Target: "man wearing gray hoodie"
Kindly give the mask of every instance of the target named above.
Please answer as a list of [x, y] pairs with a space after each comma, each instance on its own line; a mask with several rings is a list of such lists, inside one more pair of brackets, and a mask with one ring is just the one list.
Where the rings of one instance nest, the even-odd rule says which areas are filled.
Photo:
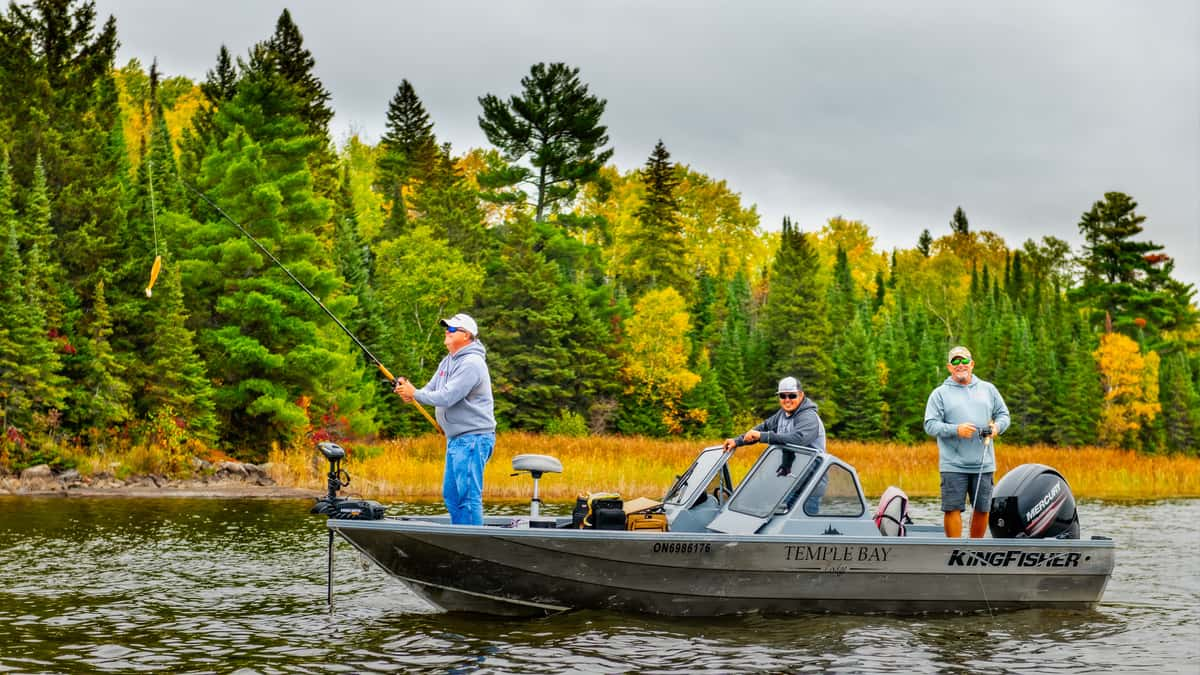
[[992, 439], [1010, 426], [1010, 415], [1003, 399], [994, 385], [973, 376], [974, 361], [967, 347], [957, 346], [949, 351], [947, 368], [951, 375], [928, 397], [923, 426], [927, 434], [936, 438], [939, 450], [939, 470], [941, 474], [941, 493], [945, 532], [948, 537], [959, 538], [962, 532], [961, 515], [969, 495], [973, 509], [970, 528], [970, 538], [983, 538], [987, 528], [995, 467], [995, 461]]
[[407, 402], [415, 401], [435, 407], [436, 418], [447, 438], [446, 464], [443, 483], [443, 497], [454, 524], [483, 525], [482, 491], [484, 467], [491, 455], [495, 444], [494, 402], [484, 346], [478, 339], [477, 323], [467, 314], [460, 313], [440, 322], [446, 329], [444, 343], [448, 352], [427, 384], [419, 390], [405, 378], [399, 379], [394, 390]]

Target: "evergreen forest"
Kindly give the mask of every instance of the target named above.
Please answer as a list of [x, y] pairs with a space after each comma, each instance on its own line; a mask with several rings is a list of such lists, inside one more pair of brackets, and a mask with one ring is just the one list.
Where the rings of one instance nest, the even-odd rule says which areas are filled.
[[117, 23], [81, 0], [39, 0], [0, 11], [0, 467], [68, 463], [66, 447], [96, 451], [169, 439], [180, 447], [217, 448], [235, 458], [260, 462], [272, 448], [327, 438], [386, 438], [430, 432], [427, 421], [398, 397], [364, 353], [278, 265], [237, 229], [240, 225], [315, 295], [393, 373], [424, 383], [444, 353], [439, 319], [464, 310], [476, 317], [488, 353], [500, 428], [571, 435], [615, 434], [714, 440], [743, 431], [777, 407], [774, 384], [785, 375], [798, 376], [834, 438], [922, 443], [926, 397], [946, 376], [947, 348], [963, 343], [975, 354], [976, 375], [997, 385], [1014, 417], [1005, 441], [1200, 454], [1200, 333], [1194, 287], [1176, 280], [1170, 252], [1148, 238], [1135, 196], [1102, 185], [1074, 223], [1047, 223], [1047, 231], [1080, 233], [1078, 249], [1053, 235], [1016, 244], [972, 222], [962, 207], [913, 237], [911, 247], [880, 251], [867, 223], [836, 215], [823, 223], [765, 223], [724, 179], [676, 162], [661, 139], [638, 167], [616, 167], [604, 115], [609, 92], [593, 91], [578, 67], [542, 62], [478, 95], [478, 120], [489, 146], [457, 150], [440, 138], [414, 83], [399, 75], [386, 109], [386, 132], [376, 145], [352, 136], [340, 146], [331, 138], [331, 94], [314, 72], [316, 60], [286, 9], [246, 54], [215, 44], [213, 65], [202, 82], [162, 73], [154, 63], [116, 63]]

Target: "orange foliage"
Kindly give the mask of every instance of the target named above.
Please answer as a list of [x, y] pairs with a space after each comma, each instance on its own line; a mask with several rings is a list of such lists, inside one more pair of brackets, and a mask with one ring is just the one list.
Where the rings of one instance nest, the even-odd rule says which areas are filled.
[[[509, 432], [498, 435], [495, 452], [485, 471], [485, 502], [528, 500], [532, 486], [528, 475], [511, 476], [511, 457], [525, 452], [555, 456], [564, 464], [564, 474], [545, 474], [540, 483], [541, 496], [549, 502], [570, 503], [580, 492], [615, 491], [627, 498], [642, 497], [661, 498], [679, 474], [687, 468], [700, 450], [718, 441], [670, 440], [612, 436], [576, 438]], [[1127, 450], [1088, 447], [1008, 446], [1000, 442], [997, 447], [998, 477], [1020, 464], [1041, 463], [1062, 472], [1078, 499], [1146, 499], [1200, 496], [1200, 458], [1177, 456], [1146, 456]], [[414, 500], [440, 500], [445, 442], [441, 436], [430, 434], [373, 445], [344, 443], [350, 454], [346, 468], [354, 477], [352, 494], [372, 497]], [[939, 494], [938, 451], [933, 442], [912, 446], [881, 442], [830, 441], [828, 450], [856, 468], [868, 499], [874, 500], [891, 484], [902, 488], [912, 497], [934, 498]], [[323, 491], [325, 466], [314, 449], [307, 448], [272, 451], [270, 475], [283, 484]], [[740, 481], [766, 446], [741, 447], [729, 462], [735, 481]]]

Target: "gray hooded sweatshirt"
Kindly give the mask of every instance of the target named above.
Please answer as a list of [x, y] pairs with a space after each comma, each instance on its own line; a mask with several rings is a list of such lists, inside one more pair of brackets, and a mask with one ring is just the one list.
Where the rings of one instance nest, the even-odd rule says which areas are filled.
[[989, 421], [995, 421], [1000, 434], [1010, 426], [1010, 414], [996, 387], [990, 383], [973, 376], [971, 382], [965, 386], [949, 377], [931, 393], [927, 402], [924, 425], [927, 434], [935, 437], [939, 448], [939, 472], [956, 473], [995, 472], [994, 452], [988, 451], [978, 433], [970, 438], [958, 438], [957, 425], [969, 422], [979, 429], [987, 428]]
[[[768, 444], [787, 444], [814, 448], [824, 453], [826, 446], [825, 429], [817, 411], [817, 405], [806, 396], [793, 413], [788, 414], [781, 408], [754, 428], [760, 432], [760, 442]], [[736, 446], [748, 445], [742, 434], [735, 439]]]
[[449, 440], [465, 434], [494, 433], [496, 428], [490, 374], [485, 360], [486, 350], [480, 341], [475, 340], [462, 347], [457, 353], [447, 356], [441, 361], [435, 374], [424, 387], [415, 391], [414, 397], [419, 403], [436, 406], [436, 419]]

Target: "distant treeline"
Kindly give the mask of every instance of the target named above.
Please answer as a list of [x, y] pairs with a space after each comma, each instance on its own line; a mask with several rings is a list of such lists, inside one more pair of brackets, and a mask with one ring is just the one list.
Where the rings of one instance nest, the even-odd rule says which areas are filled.
[[[314, 73], [315, 60], [286, 10], [267, 39], [237, 58], [222, 46], [203, 83], [115, 62], [117, 21], [98, 22], [91, 2], [48, 0], [0, 11], [0, 419], [0, 467], [65, 461], [64, 447], [102, 453], [109, 447], [193, 443], [257, 461], [271, 448], [329, 436], [389, 437], [427, 431], [425, 420], [397, 399], [359, 350], [285, 274], [196, 194], [204, 193], [263, 244], [331, 309], [392, 372], [423, 382], [444, 352], [438, 319], [462, 310], [474, 314], [488, 349], [501, 427], [566, 434], [612, 433], [716, 439], [744, 429], [774, 406], [774, 383], [785, 374], [799, 377], [835, 438], [921, 441], [925, 397], [944, 378], [947, 347], [963, 343], [976, 355], [977, 375], [997, 384], [1014, 416], [1006, 441], [1197, 452], [1200, 424], [1200, 339], [1193, 288], [1172, 278], [1173, 262], [1159, 245], [1144, 240], [1136, 202], [1121, 192], [1106, 192], [1073, 223], [1047, 223], [1047, 229], [1079, 228], [1086, 243], [1079, 252], [1053, 236], [1011, 248], [995, 233], [971, 226], [961, 207], [941, 226], [915, 234], [913, 248], [879, 252], [866, 224], [837, 216], [806, 231], [788, 219], [773, 233], [725, 182], [674, 162], [661, 140], [638, 169], [615, 168], [603, 116], [606, 103], [565, 63], [536, 63], [522, 79], [495, 85], [513, 94], [480, 96], [479, 123], [491, 146], [457, 153], [439, 139], [413, 84], [402, 79], [387, 107], [387, 131], [378, 144], [332, 143], [330, 93]], [[162, 272], [150, 294], [150, 272], [160, 255]]]

